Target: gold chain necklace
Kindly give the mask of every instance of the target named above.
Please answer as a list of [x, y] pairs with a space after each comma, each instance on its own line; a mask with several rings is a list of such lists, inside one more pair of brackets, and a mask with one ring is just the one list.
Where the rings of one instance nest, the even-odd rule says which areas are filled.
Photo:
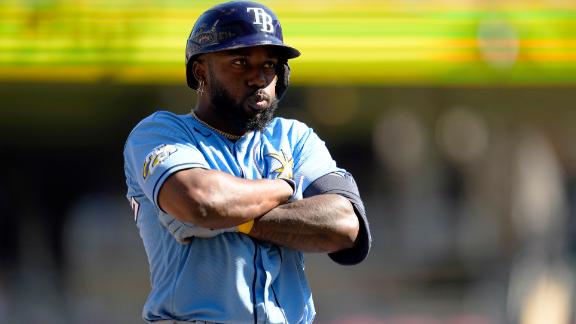
[[192, 116], [199, 122], [206, 127], [210, 129], [231, 140], [237, 140], [241, 138], [243, 136], [241, 135], [235, 135], [227, 133], [223, 131], [217, 129], [208, 124], [202, 120], [196, 115], [195, 111], [192, 111]]

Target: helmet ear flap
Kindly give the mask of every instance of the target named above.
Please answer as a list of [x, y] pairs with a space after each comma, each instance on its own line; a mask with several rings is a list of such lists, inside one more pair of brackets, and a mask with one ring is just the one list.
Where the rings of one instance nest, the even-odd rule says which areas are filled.
[[287, 89], [289, 84], [290, 74], [290, 68], [286, 60], [285, 62], [280, 62], [280, 64], [278, 64], [277, 73], [276, 95], [278, 100], [281, 100], [285, 93]]

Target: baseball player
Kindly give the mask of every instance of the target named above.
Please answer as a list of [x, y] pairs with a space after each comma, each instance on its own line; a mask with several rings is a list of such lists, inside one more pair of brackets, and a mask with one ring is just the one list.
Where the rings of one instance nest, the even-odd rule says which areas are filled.
[[303, 252], [325, 252], [338, 264], [351, 265], [361, 262], [368, 255], [371, 239], [364, 208], [353, 177], [332, 159], [323, 141], [304, 123], [272, 116], [287, 88], [290, 72], [288, 60], [300, 56], [299, 51], [283, 43], [282, 30], [276, 15], [267, 7], [253, 2], [239, 1], [220, 4], [204, 12], [195, 23], [186, 45], [186, 72], [188, 86], [197, 91], [197, 105], [191, 113], [182, 115], [160, 110], [141, 121], [128, 136], [124, 151], [127, 194], [149, 260], [151, 289], [143, 310], [143, 318], [149, 323], [311, 323], [316, 315], [311, 292], [305, 276]]

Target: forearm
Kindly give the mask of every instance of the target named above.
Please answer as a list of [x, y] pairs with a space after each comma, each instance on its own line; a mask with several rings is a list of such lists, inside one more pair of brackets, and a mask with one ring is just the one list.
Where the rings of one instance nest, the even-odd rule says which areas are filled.
[[305, 252], [333, 252], [352, 247], [358, 233], [359, 225], [357, 217], [350, 202], [342, 196], [330, 194], [324, 194], [300, 200], [293, 203], [281, 205], [273, 209], [255, 221], [254, 226], [250, 234], [254, 238]]
[[236, 226], [252, 219], [263, 215], [280, 204], [286, 202], [292, 192], [289, 184], [282, 180], [270, 180], [266, 179], [254, 180], [249, 180], [233, 176], [219, 171], [199, 169], [195, 169], [184, 172], [180, 172], [168, 179], [159, 194], [160, 206], [168, 213], [180, 220], [192, 223], [198, 226], [215, 229]]

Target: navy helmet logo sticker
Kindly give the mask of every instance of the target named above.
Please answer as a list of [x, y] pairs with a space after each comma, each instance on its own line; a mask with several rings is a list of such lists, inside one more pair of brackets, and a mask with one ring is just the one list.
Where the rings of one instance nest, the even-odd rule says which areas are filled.
[[264, 9], [256, 7], [248, 7], [246, 12], [250, 12], [253, 11], [255, 20], [254, 20], [253, 24], [256, 25], [262, 25], [261, 30], [261, 31], [269, 33], [274, 33], [275, 29], [272, 23], [273, 19], [272, 18]]
[[143, 167], [143, 172], [142, 174], [144, 179], [153, 174], [158, 165], [159, 165], [165, 160], [172, 154], [177, 151], [176, 146], [172, 145], [162, 144], [153, 149], [153, 151], [146, 156]]

